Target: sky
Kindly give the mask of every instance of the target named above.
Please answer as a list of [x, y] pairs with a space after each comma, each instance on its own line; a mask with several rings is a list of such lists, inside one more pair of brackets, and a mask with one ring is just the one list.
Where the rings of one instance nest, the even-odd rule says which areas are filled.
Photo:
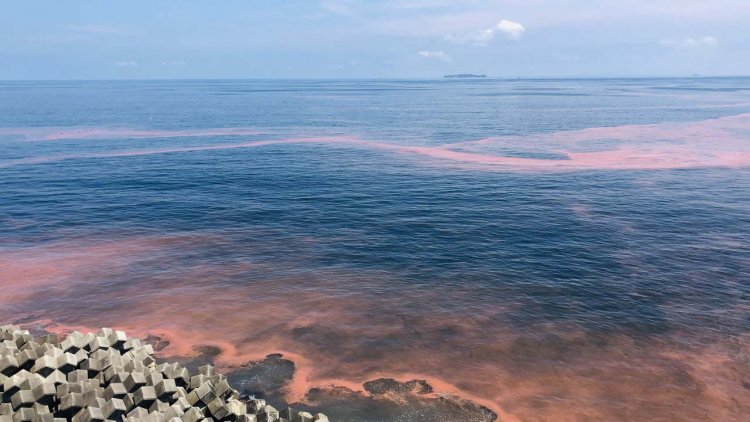
[[73, 0], [0, 0], [0, 79], [299, 78], [433, 78], [452, 73], [480, 73], [498, 77], [604, 77], [631, 76], [750, 75], [750, 0], [297, 0], [286, 1], [224, 0], [219, 1], [169, 0], [87, 1]]

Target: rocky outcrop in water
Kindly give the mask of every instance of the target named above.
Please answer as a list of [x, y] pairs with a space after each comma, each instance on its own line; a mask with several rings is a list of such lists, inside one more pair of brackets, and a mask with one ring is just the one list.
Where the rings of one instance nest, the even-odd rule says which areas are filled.
[[130, 339], [122, 332], [104, 328], [95, 334], [73, 332], [60, 341], [55, 334], [47, 334], [35, 340], [29, 332], [12, 325], [0, 326], [0, 422], [102, 422], [106, 421], [193, 422], [204, 420], [243, 422], [327, 422], [328, 418], [320, 413], [314, 416], [310, 413], [288, 408], [280, 411], [261, 399], [243, 398], [212, 365], [203, 365], [194, 373], [179, 363], [157, 363], [152, 345], [143, 343], [138, 339]]

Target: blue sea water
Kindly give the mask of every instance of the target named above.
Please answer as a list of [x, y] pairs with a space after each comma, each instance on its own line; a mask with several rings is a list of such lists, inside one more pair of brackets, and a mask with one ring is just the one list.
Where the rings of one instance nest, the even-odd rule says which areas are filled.
[[[186, 337], [195, 343], [231, 345], [227, 363], [280, 350], [311, 365], [304, 388], [388, 376], [404, 380], [421, 377], [451, 386], [451, 392], [522, 420], [743, 420], [750, 411], [750, 174], [747, 164], [750, 125], [750, 78], [697, 79], [483, 80], [269, 80], [0, 82], [0, 286], [7, 292], [0, 302], [0, 321], [41, 322], [76, 328], [114, 325], [136, 331]], [[622, 168], [623, 155], [602, 154], [580, 164], [567, 153], [614, 151], [634, 136], [637, 150], [653, 151], [645, 164]], [[536, 163], [501, 161], [511, 157]], [[558, 170], [558, 162], [575, 164]]]

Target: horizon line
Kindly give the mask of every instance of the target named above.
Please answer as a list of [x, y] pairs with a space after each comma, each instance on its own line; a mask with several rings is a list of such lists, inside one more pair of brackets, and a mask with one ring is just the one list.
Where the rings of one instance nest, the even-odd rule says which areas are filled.
[[205, 77], [171, 78], [150, 77], [140, 78], [73, 78], [51, 79], [24, 79], [18, 78], [0, 79], [0, 83], [5, 82], [105, 82], [128, 81], [204, 81], [208, 80], [237, 81], [262, 81], [331, 80], [401, 80], [405, 81], [412, 80], [446, 80], [455, 81], [478, 80], [504, 80], [508, 81], [525, 80], [598, 80], [621, 79], [717, 79], [750, 78], [750, 74], [746, 75], [688, 75], [624, 76], [535, 76], [528, 77], [520, 76], [488, 76], [473, 78], [448, 78], [444, 76], [422, 77]]

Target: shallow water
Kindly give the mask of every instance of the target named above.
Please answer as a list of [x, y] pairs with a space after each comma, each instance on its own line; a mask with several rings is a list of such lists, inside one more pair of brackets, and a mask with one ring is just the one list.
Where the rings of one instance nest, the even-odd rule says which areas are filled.
[[[435, 389], [488, 407], [508, 420], [742, 420], [750, 411], [750, 212], [750, 78], [707, 79], [402, 81], [253, 81], [1, 82], [0, 91], [0, 321], [44, 325], [51, 329], [109, 326], [162, 336], [170, 342], [163, 354], [187, 355], [199, 344], [222, 348], [216, 363], [233, 367], [278, 351], [294, 363], [294, 377], [283, 381], [284, 400], [326, 410], [340, 397], [317, 389], [334, 385], [361, 392], [351, 406], [374, 406], [362, 384], [375, 378], [424, 379]], [[370, 420], [398, 420], [392, 413]]]

